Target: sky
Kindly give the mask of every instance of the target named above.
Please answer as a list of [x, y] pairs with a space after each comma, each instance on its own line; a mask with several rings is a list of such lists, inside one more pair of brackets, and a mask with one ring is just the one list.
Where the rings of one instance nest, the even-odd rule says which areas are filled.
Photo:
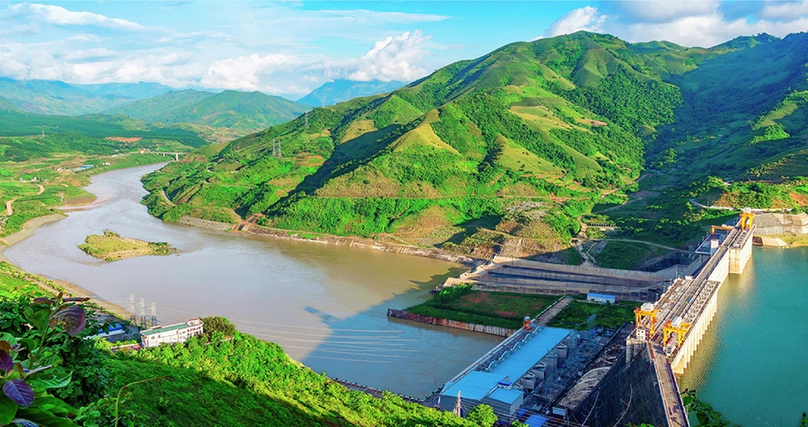
[[229, 89], [264, 92], [296, 99], [333, 79], [413, 81], [455, 61], [479, 57], [508, 43], [566, 34], [581, 30], [610, 33], [630, 42], [665, 40], [688, 46], [712, 46], [742, 35], [754, 35], [764, 32], [782, 37], [790, 33], [808, 31], [808, 0], [788, 1], [689, 0], [605, 1], [359, 1], [108, 1], [0, 2], [0, 76], [21, 80], [58, 80], [80, 84], [154, 82], [177, 88]]

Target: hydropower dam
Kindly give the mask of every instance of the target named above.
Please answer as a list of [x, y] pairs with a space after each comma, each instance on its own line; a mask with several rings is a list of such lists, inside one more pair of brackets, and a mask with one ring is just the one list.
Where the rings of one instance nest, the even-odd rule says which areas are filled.
[[[675, 280], [655, 303], [647, 303], [635, 310], [635, 332], [627, 339], [626, 354], [627, 363], [644, 351], [652, 359], [658, 386], [665, 408], [668, 425], [672, 427], [690, 427], [687, 412], [682, 403], [676, 376], [684, 373], [716, 312], [718, 304], [718, 292], [729, 274], [742, 274], [752, 255], [753, 213], [746, 209], [740, 216], [740, 221], [733, 226], [714, 227], [711, 234], [697, 251], [711, 256], [695, 277], [687, 276]], [[727, 234], [716, 233], [720, 230]]]

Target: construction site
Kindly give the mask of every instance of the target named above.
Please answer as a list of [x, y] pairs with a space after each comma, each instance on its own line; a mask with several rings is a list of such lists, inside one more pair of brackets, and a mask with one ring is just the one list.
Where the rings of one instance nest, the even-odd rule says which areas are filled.
[[432, 405], [464, 414], [480, 403], [491, 405], [502, 422], [531, 420], [530, 425], [617, 425], [649, 423], [656, 426], [682, 427], [690, 425], [676, 379], [685, 371], [716, 312], [719, 291], [728, 274], [742, 274], [751, 256], [755, 214], [745, 209], [736, 223], [713, 227], [695, 252], [699, 265], [689, 266], [673, 277], [655, 273], [604, 269], [595, 267], [546, 264], [534, 261], [499, 258], [444, 283], [441, 288], [471, 283], [475, 289], [527, 293], [557, 294], [596, 293], [598, 301], [629, 300], [645, 302], [634, 310], [634, 324], [626, 324], [617, 330], [603, 329], [575, 330], [546, 327], [547, 322], [560, 310], [550, 307], [534, 319], [526, 318], [523, 327], [457, 375], [428, 400]]

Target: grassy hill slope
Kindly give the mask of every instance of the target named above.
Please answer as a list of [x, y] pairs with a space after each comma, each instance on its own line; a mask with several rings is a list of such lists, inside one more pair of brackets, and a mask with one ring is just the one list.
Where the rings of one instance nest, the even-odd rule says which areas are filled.
[[[571, 35], [510, 44], [477, 59], [457, 62], [389, 94], [360, 98], [310, 112], [307, 123], [302, 117], [232, 142], [215, 155], [194, 157], [197, 161], [173, 165], [144, 179], [153, 194], [147, 201], [153, 213], [171, 221], [185, 215], [232, 221], [239, 215], [264, 214], [258, 224], [287, 229], [372, 237], [386, 241], [432, 246], [482, 256], [500, 254], [542, 257], [564, 249], [581, 228], [579, 220], [596, 206], [625, 202], [627, 191], [649, 190], [631, 210], [618, 210], [595, 221], [622, 222], [625, 237], [637, 236], [679, 245], [698, 234], [703, 215], [692, 211], [685, 196], [695, 182], [715, 174], [740, 179], [802, 173], [808, 165], [805, 105], [808, 35], [742, 37], [712, 48], [688, 48], [665, 42], [630, 44], [612, 36], [580, 32]], [[178, 206], [170, 207], [155, 195], [162, 188]], [[647, 167], [655, 178], [635, 183]]]
[[165, 93], [151, 98], [137, 101], [109, 111], [109, 113], [122, 114], [149, 122], [177, 123], [181, 122], [251, 131], [287, 121], [307, 111], [310, 107], [279, 97], [267, 95], [259, 92], [251, 92], [225, 91], [217, 94], [192, 90], [184, 90]]
[[[397, 241], [434, 245], [466, 252], [478, 247], [490, 253], [517, 240], [523, 241], [520, 256], [558, 250], [580, 229], [576, 217], [607, 193], [623, 187], [638, 177], [643, 164], [644, 141], [637, 134], [641, 125], [653, 127], [673, 122], [673, 110], [682, 102], [677, 88], [652, 75], [641, 73], [620, 57], [635, 55], [628, 44], [610, 36], [581, 33], [532, 43], [514, 43], [475, 60], [457, 62], [388, 95], [361, 98], [310, 112], [307, 123], [301, 118], [234, 141], [211, 160], [174, 165], [146, 179], [148, 189], [162, 188], [180, 206], [169, 211], [151, 198], [152, 212], [173, 220], [184, 214], [213, 218], [230, 209], [242, 214], [265, 213], [263, 224], [275, 227], [367, 236], [393, 235]], [[614, 110], [606, 101], [617, 95], [628, 108]], [[272, 157], [274, 145], [280, 144], [281, 157]]]

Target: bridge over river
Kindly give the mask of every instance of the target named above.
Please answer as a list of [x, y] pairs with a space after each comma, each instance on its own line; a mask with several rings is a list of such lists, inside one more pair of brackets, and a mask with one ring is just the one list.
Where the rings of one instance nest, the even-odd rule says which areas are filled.
[[[716, 312], [718, 301], [718, 293], [728, 274], [741, 274], [752, 254], [753, 213], [745, 210], [736, 226], [715, 227], [698, 251], [711, 256], [695, 277], [689, 276], [675, 280], [654, 304], [646, 303], [635, 311], [636, 323], [634, 334], [627, 340], [626, 356], [629, 361], [647, 348], [651, 353], [661, 394], [664, 401], [669, 427], [682, 427], [690, 425], [680, 397], [676, 376], [683, 374]], [[718, 234], [716, 229], [720, 229], [727, 234]]]

